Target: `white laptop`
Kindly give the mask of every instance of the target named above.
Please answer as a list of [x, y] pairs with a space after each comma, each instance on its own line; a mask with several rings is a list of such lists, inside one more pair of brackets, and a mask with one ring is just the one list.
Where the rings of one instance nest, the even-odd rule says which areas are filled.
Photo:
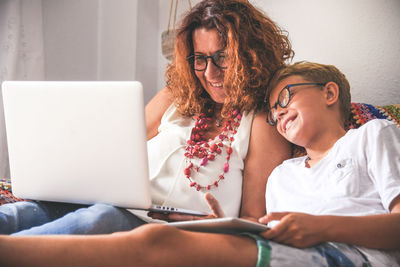
[[13, 195], [19, 198], [85, 204], [106, 203], [125, 208], [146, 209], [158, 212], [177, 212], [203, 215], [202, 213], [151, 204], [144, 112], [143, 91], [141, 83], [136, 81], [126, 82], [64, 82], [42, 81], [7, 81], [2, 84], [3, 99]]

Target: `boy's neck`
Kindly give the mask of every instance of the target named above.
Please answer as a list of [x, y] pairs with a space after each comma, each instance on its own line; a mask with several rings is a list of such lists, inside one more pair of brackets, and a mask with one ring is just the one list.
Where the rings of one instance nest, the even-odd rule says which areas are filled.
[[324, 130], [324, 134], [319, 135], [314, 141], [310, 142], [308, 146], [305, 147], [307, 153], [308, 159], [306, 163], [306, 167], [312, 167], [325, 157], [337, 141], [346, 134], [346, 132], [343, 127], [337, 127], [333, 129], [328, 129]]

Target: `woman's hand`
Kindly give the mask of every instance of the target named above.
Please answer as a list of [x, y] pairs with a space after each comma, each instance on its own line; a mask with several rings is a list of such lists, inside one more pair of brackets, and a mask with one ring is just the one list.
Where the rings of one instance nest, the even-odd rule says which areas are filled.
[[210, 193], [206, 193], [205, 197], [208, 205], [212, 212], [212, 214], [211, 214], [206, 217], [207, 219], [216, 218], [220, 218], [225, 217], [225, 215], [219, 203], [215, 197]]
[[205, 197], [208, 205], [213, 213], [206, 216], [197, 216], [184, 214], [174, 213], [165, 214], [163, 213], [158, 213], [150, 212], [149, 211], [148, 216], [154, 219], [164, 220], [169, 222], [174, 221], [180, 221], [197, 220], [208, 219], [225, 217], [225, 215], [217, 200], [210, 193], [206, 193]]
[[198, 216], [185, 214], [175, 213], [165, 213], [149, 212], [147, 215], [152, 218], [154, 219], [163, 220], [169, 222], [180, 221], [199, 220], [203, 219], [208, 217], [210, 215], [204, 216]]
[[271, 221], [280, 220], [280, 222], [274, 227], [262, 233], [261, 236], [267, 239], [291, 246], [302, 248], [314, 245], [324, 241], [323, 235], [325, 230], [324, 227], [324, 223], [320, 220], [320, 216], [316, 216], [302, 213], [282, 212], [274, 212], [266, 215], [259, 219], [259, 222], [265, 224]]

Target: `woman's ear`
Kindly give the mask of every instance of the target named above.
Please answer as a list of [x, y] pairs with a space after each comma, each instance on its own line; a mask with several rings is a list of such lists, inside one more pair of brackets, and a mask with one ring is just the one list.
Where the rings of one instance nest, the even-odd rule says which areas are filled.
[[325, 101], [328, 106], [332, 106], [333, 105], [339, 101], [339, 86], [334, 82], [327, 82], [324, 89], [324, 93]]

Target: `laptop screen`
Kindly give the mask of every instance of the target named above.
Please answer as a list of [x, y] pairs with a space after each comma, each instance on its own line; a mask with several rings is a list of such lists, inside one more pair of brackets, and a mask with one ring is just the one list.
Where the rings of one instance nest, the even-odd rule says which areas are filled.
[[128, 208], [148, 208], [151, 203], [149, 185], [145, 123], [144, 118], [143, 90], [140, 82], [90, 82], [8, 81], [2, 84], [7, 138], [9, 153], [11, 180], [14, 194], [21, 198], [75, 203], [90, 204], [100, 202]]

